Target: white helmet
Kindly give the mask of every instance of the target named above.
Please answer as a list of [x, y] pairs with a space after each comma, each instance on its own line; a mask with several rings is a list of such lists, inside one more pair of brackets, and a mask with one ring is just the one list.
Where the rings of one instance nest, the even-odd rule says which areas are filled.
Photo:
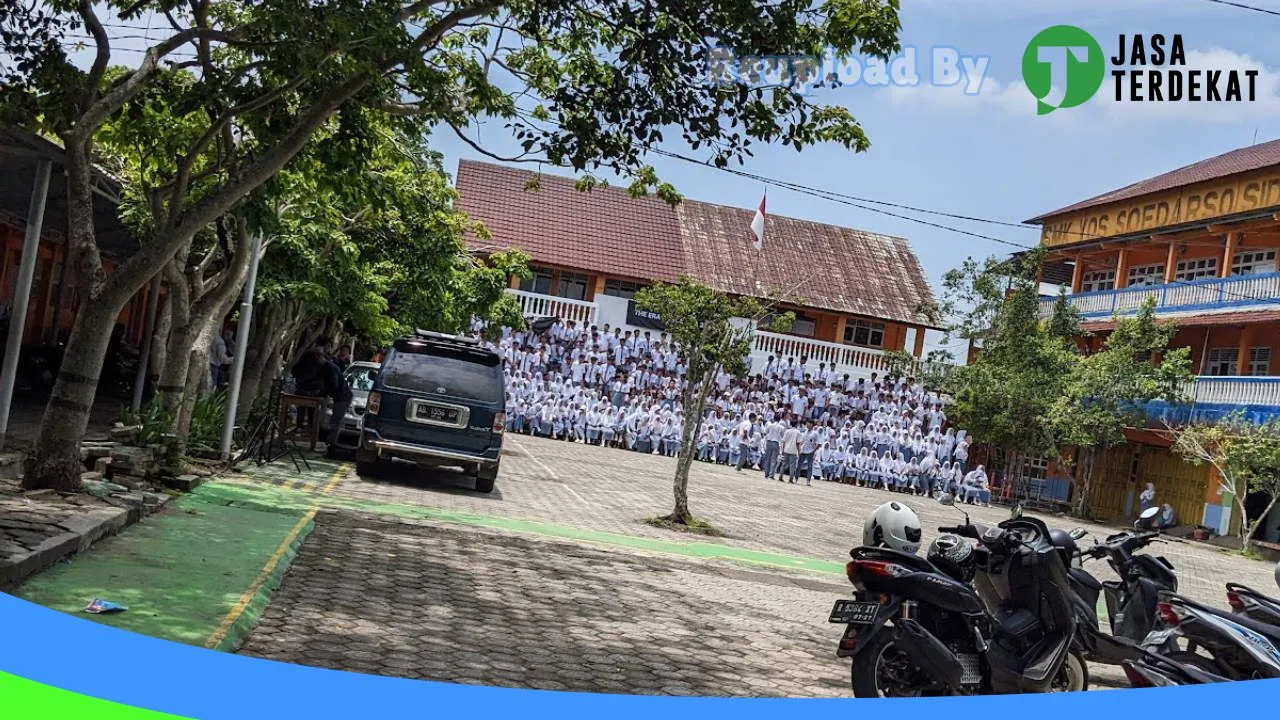
[[1274, 573], [1274, 577], [1277, 585], [1280, 586], [1280, 563], [1277, 563]]
[[883, 504], [870, 514], [864, 526], [863, 545], [874, 547], [884, 547], [914, 555], [919, 549], [922, 535], [921, 525], [916, 514], [904, 504], [894, 501], [890, 501]]

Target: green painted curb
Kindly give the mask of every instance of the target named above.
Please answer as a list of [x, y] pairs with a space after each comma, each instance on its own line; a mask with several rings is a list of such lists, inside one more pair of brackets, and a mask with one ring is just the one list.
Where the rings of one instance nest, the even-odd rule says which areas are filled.
[[249, 603], [232, 624], [223, 637], [212, 649], [225, 652], [235, 652], [256, 626], [263, 612], [269, 604], [272, 596], [279, 587], [285, 575], [291, 567], [300, 547], [315, 527], [315, 523], [313, 519], [306, 524], [289, 545], [268, 577], [254, 594]]
[[544, 522], [475, 514], [438, 508], [355, 499], [331, 494], [323, 495], [266, 484], [245, 484], [216, 481], [204, 485], [198, 491], [209, 501], [240, 507], [278, 511], [286, 507], [307, 508], [317, 504], [322, 508], [366, 512], [373, 514], [420, 519], [566, 539], [701, 559], [717, 560], [811, 572], [826, 575], [845, 575], [845, 563], [754, 550], [707, 542], [683, 542], [591, 530]]

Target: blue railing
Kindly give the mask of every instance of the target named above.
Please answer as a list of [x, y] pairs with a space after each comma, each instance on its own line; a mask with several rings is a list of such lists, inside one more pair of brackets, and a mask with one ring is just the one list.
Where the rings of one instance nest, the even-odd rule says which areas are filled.
[[1172, 405], [1163, 401], [1155, 401], [1147, 404], [1145, 411], [1150, 422], [1157, 426], [1164, 422], [1174, 425], [1214, 422], [1236, 413], [1241, 414], [1246, 421], [1259, 424], [1280, 418], [1280, 377], [1217, 377], [1203, 376], [1197, 378], [1185, 392], [1188, 403]]
[[[1069, 300], [1085, 318], [1095, 319], [1135, 313], [1148, 298], [1155, 297], [1157, 310], [1161, 312], [1193, 312], [1199, 310], [1216, 310], [1234, 307], [1271, 307], [1280, 310], [1280, 272], [1273, 273], [1202, 279], [1198, 280], [1074, 294], [1069, 296]], [[1041, 301], [1041, 312], [1046, 315], [1051, 311], [1054, 299], [1048, 298]]]

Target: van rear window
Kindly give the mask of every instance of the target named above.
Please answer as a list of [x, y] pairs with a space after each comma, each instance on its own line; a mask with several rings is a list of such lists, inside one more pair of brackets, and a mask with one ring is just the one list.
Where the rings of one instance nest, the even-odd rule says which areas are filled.
[[487, 403], [499, 402], [505, 397], [504, 379], [499, 358], [491, 354], [449, 350], [444, 348], [431, 348], [425, 352], [412, 352], [394, 351], [384, 371], [384, 384], [388, 387], [416, 392], [440, 394]]

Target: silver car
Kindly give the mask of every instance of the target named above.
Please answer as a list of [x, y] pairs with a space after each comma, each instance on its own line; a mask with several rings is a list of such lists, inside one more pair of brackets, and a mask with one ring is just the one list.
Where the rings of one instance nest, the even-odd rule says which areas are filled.
[[[381, 367], [378, 363], [360, 361], [351, 363], [345, 371], [344, 376], [352, 391], [352, 399], [342, 423], [338, 438], [338, 445], [352, 450], [358, 445], [369, 393], [373, 387], [374, 380]], [[322, 437], [326, 437], [332, 425], [332, 401], [327, 398], [321, 427]]]

